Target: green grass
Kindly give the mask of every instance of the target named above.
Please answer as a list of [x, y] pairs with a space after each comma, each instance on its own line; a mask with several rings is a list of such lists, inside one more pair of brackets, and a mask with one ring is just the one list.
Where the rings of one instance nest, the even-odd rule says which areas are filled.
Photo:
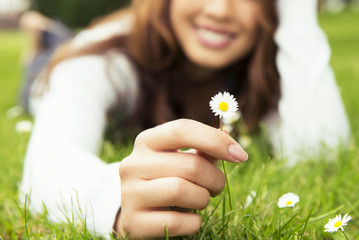
[[[223, 208], [223, 194], [213, 199], [209, 207], [201, 213], [203, 220], [202, 230], [192, 239], [336, 239], [344, 239], [340, 232], [332, 234], [324, 233], [323, 225], [337, 214], [349, 213], [354, 219], [344, 228], [350, 239], [359, 239], [359, 184], [359, 149], [358, 145], [359, 101], [357, 94], [359, 87], [359, 33], [357, 26], [359, 15], [347, 12], [335, 15], [325, 14], [320, 15], [320, 23], [327, 33], [333, 52], [332, 63], [351, 124], [353, 134], [352, 143], [349, 150], [342, 150], [335, 161], [328, 162], [323, 158], [302, 163], [293, 168], [287, 168], [280, 162], [269, 158], [270, 150], [266, 142], [253, 135], [253, 143], [248, 149], [251, 158], [248, 162], [238, 165], [227, 164], [234, 212], [229, 211], [228, 201], [224, 213]], [[19, 134], [15, 132], [14, 127], [17, 121], [29, 118], [25, 115], [13, 119], [6, 119], [5, 111], [16, 104], [21, 75], [18, 61], [21, 49], [25, 41], [19, 32], [3, 32], [0, 35], [0, 167], [0, 239], [74, 239], [98, 239], [82, 227], [69, 224], [53, 224], [46, 219], [46, 215], [33, 216], [18, 204], [18, 185], [21, 179], [23, 159], [29, 134]], [[294, 192], [300, 196], [300, 202], [293, 208], [279, 209], [276, 204], [279, 197], [286, 192]], [[106, 143], [104, 147], [103, 156], [108, 161], [112, 161], [121, 155], [118, 148]], [[249, 208], [243, 208], [247, 196], [253, 189], [257, 194]], [[129, 147], [125, 147], [125, 152], [129, 151]]]

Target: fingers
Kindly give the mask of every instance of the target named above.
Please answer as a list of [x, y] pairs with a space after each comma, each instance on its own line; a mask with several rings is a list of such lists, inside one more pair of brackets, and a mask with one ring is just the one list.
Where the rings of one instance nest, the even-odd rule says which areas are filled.
[[195, 149], [216, 158], [232, 162], [240, 162], [244, 161], [249, 157], [243, 149], [234, 139], [224, 132], [196, 121], [185, 119], [179, 119], [181, 120], [172, 121], [148, 130], [141, 133], [136, 139], [135, 145], [145, 145], [149, 148], [156, 151], [173, 151], [186, 147]]
[[[121, 213], [118, 217], [118, 230], [123, 237], [129, 232], [131, 238], [147, 238], [164, 236], [164, 228], [167, 223], [170, 236], [191, 235], [199, 230], [201, 223], [200, 217], [185, 210], [192, 209], [204, 209], [209, 203], [210, 195], [215, 195], [223, 190], [225, 183], [225, 176], [215, 164], [215, 159], [221, 159], [233, 162], [245, 161], [248, 156], [238, 143], [226, 133], [222, 131], [192, 120], [181, 119], [167, 123], [145, 131], [137, 136], [132, 154], [123, 160], [120, 167], [121, 187]], [[190, 148], [192, 151], [178, 151], [184, 148]]]
[[[146, 238], [154, 238], [159, 236], [160, 232], [163, 237], [164, 235], [166, 225], [170, 236], [175, 236], [192, 235], [197, 232], [200, 228], [201, 224], [201, 218], [197, 215], [193, 213], [186, 213], [171, 211], [149, 211], [147, 212], [142, 212], [128, 218], [130, 220], [122, 223], [122, 232], [126, 234], [129, 233], [129, 238], [139, 238], [137, 239]], [[136, 222], [136, 226], [134, 230], [134, 224], [131, 224], [131, 222]]]
[[138, 197], [132, 200], [134, 204], [140, 206], [144, 209], [162, 207], [178, 207], [186, 209], [190, 209], [201, 210], [205, 208], [208, 204], [210, 200], [210, 195], [207, 189], [204, 188], [185, 180], [181, 178], [173, 177], [168, 178], [162, 178], [146, 181], [142, 185], [137, 184], [137, 185], [134, 184], [133, 188], [126, 192], [124, 196], [133, 194], [133, 192], [139, 192]]
[[122, 177], [125, 171], [126, 177], [132, 178], [131, 177], [141, 176], [143, 179], [150, 180], [158, 178], [177, 177], [182, 178], [205, 188], [210, 192], [212, 196], [219, 194], [223, 189], [225, 185], [225, 177], [222, 171], [213, 164], [201, 156], [195, 153], [175, 152], [164, 152], [149, 156], [145, 159], [141, 159], [139, 155], [133, 154], [122, 163], [121, 168], [130, 168], [128, 169], [122, 169]]
[[219, 160], [203, 152], [193, 149], [189, 149], [184, 151], [179, 150], [178, 152], [189, 153], [196, 154], [203, 157], [204, 158], [208, 161], [210, 161], [212, 163], [218, 162], [216, 161]]

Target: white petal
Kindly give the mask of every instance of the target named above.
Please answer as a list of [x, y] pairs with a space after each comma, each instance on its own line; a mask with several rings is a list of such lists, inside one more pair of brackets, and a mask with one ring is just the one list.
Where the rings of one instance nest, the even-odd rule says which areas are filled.
[[345, 223], [349, 222], [352, 218], [349, 214], [348, 216], [348, 213], [344, 215], [342, 222]]
[[32, 122], [27, 120], [22, 120], [24, 121], [20, 121], [16, 124], [15, 128], [17, 132], [22, 133], [29, 132], [31, 131], [33, 126]]

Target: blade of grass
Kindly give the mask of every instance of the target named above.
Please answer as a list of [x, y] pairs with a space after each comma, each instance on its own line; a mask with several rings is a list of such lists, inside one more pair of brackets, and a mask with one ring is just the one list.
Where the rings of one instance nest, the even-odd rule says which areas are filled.
[[28, 214], [27, 216], [28, 208], [28, 203], [29, 201], [28, 194], [26, 194], [25, 197], [24, 213], [25, 229], [27, 239], [30, 239], [28, 227]]
[[311, 209], [311, 210], [308, 215], [305, 222], [302, 233], [299, 240], [302, 240], [304, 236], [305, 231], [310, 218], [314, 209], [316, 205], [315, 203], [312, 208]]

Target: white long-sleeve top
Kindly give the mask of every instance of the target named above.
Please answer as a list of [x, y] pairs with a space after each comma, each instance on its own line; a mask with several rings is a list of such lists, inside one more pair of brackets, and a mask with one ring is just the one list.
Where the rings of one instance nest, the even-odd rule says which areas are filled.
[[279, 48], [276, 60], [281, 80], [281, 88], [282, 94], [279, 104], [279, 111], [265, 120], [267, 125], [268, 135], [277, 153], [286, 158], [290, 165], [309, 156], [320, 154], [323, 147], [333, 149], [340, 145], [348, 144], [350, 132], [347, 118], [332, 69], [329, 64], [331, 51], [327, 40], [317, 21], [317, 1], [309, 0], [278, 0], [278, 10], [280, 18], [280, 24], [274, 38]]
[[[101, 56], [84, 56], [64, 61], [55, 68], [50, 77], [50, 89], [38, 104], [34, 98], [32, 103], [37, 106], [35, 124], [26, 155], [23, 178], [20, 189], [22, 193], [30, 193], [31, 209], [35, 212], [42, 212], [45, 205], [52, 221], [68, 221], [74, 212], [75, 221], [86, 221], [87, 227], [100, 234], [109, 236], [121, 203], [120, 179], [118, 172], [120, 163], [106, 164], [98, 156], [98, 149], [101, 143], [106, 123], [106, 112], [115, 103], [117, 93], [129, 101], [125, 105], [131, 108], [131, 103], [135, 102], [137, 77], [135, 72], [125, 55], [117, 53], [113, 62], [118, 76], [109, 80], [105, 59]], [[334, 148], [349, 139], [349, 127], [344, 109], [332, 71], [329, 65], [330, 49], [325, 36], [317, 23], [316, 10], [316, 0], [279, 0], [278, 9], [280, 16], [280, 25], [274, 37], [279, 46], [277, 63], [281, 78], [282, 97], [279, 103], [279, 111], [270, 115], [265, 120], [269, 137], [277, 153], [284, 155], [292, 162], [297, 161], [303, 152], [317, 153], [322, 143]], [[97, 29], [97, 33], [86, 32], [75, 39], [75, 44], [96, 41], [101, 30]], [[107, 26], [106, 33], [112, 27]], [[115, 83], [113, 79], [119, 79]]]

